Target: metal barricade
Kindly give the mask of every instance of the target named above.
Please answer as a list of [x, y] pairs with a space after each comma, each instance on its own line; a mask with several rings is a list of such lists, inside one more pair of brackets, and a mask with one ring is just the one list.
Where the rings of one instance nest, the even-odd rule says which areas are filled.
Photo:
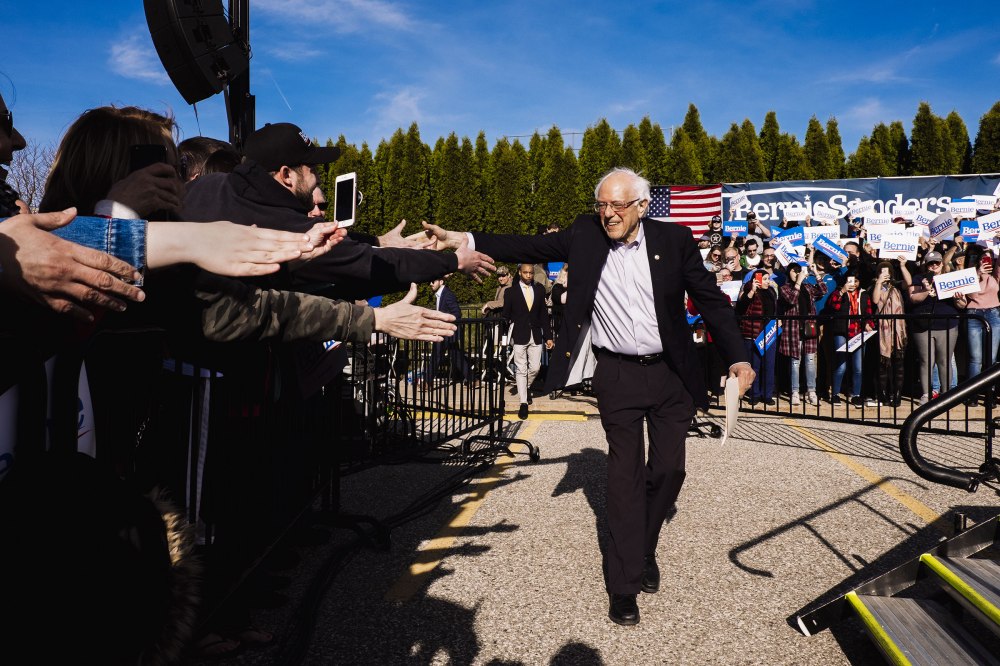
[[367, 345], [350, 344], [345, 394], [353, 402], [355, 423], [343, 433], [350, 439], [345, 467], [351, 469], [384, 462], [418, 458], [458, 464], [508, 451], [514, 441], [524, 444], [530, 457], [537, 460], [537, 450], [529, 443], [504, 436], [506, 367], [509, 351], [504, 339], [508, 324], [504, 319], [458, 319], [458, 330], [453, 338], [438, 343], [403, 341], [379, 334]]

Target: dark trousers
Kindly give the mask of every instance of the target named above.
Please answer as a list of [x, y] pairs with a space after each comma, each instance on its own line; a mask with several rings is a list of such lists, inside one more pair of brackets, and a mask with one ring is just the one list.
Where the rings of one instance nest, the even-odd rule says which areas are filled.
[[[662, 525], [679, 494], [685, 475], [685, 440], [694, 412], [693, 400], [676, 373], [663, 361], [644, 366], [635, 362], [600, 354], [592, 382], [608, 444], [607, 517], [609, 536], [605, 557], [605, 580], [608, 593], [635, 594], [640, 591], [645, 556], [654, 554]], [[643, 435], [644, 421], [649, 435], [649, 451], [647, 460]]]

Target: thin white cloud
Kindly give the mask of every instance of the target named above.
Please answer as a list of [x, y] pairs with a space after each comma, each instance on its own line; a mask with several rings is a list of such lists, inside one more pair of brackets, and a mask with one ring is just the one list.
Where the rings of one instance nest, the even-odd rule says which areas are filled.
[[170, 81], [158, 58], [154, 47], [147, 31], [137, 31], [133, 30], [121, 35], [111, 47], [108, 59], [108, 64], [115, 73], [126, 78], [162, 85], [169, 85]]
[[637, 99], [634, 100], [616, 103], [610, 106], [609, 111], [612, 114], [621, 114], [631, 112], [635, 110], [647, 107], [649, 103], [647, 99]]
[[267, 48], [264, 52], [268, 59], [272, 59], [277, 61], [295, 63], [300, 63], [304, 60], [314, 59], [325, 55], [325, 52], [319, 49], [306, 47], [302, 45], [298, 45], [295, 49], [276, 47]]
[[371, 109], [375, 116], [375, 131], [386, 137], [398, 128], [406, 129], [411, 123], [416, 122], [420, 125], [424, 125], [425, 117], [421, 110], [421, 102], [427, 95], [425, 91], [412, 86], [408, 86], [391, 92], [384, 92], [376, 94]]
[[878, 98], [866, 98], [859, 103], [842, 114], [838, 116], [838, 123], [848, 127], [870, 131], [872, 127], [880, 122], [884, 122], [890, 114], [888, 110]]
[[901, 53], [891, 56], [880, 61], [874, 61], [835, 75], [827, 79], [831, 82], [845, 83], [852, 82], [877, 83], [904, 82], [910, 80], [908, 76], [903, 76], [900, 72], [907, 63], [921, 52], [921, 47], [913, 47]]
[[409, 16], [398, 4], [381, 0], [258, 0], [253, 9], [270, 15], [274, 18], [299, 23], [308, 23], [307, 27], [315, 29], [330, 28], [337, 32], [355, 32], [379, 29], [412, 30], [417, 27], [417, 21]]

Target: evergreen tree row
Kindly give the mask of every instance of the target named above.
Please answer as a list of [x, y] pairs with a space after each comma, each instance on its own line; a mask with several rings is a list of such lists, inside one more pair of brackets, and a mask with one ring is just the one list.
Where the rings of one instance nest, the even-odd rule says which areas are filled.
[[[926, 101], [920, 104], [908, 137], [901, 121], [877, 124], [850, 155], [845, 155], [836, 118], [830, 117], [824, 125], [815, 115], [809, 121], [802, 144], [794, 135], [780, 130], [775, 111], [768, 112], [759, 133], [749, 118], [732, 126], [720, 139], [705, 132], [697, 106], [690, 105], [682, 124], [675, 128], [668, 144], [662, 128], [647, 117], [618, 134], [604, 118], [584, 132], [578, 153], [565, 144], [559, 128], [553, 125], [546, 134], [534, 133], [526, 147], [518, 140], [498, 139], [491, 149], [483, 131], [473, 140], [453, 134], [435, 141], [433, 149], [423, 141], [416, 123], [380, 143], [373, 154], [366, 142], [359, 149], [342, 136], [326, 145], [339, 145], [342, 156], [319, 176], [329, 199], [337, 174], [356, 172], [364, 200], [357, 214], [357, 229], [378, 235], [407, 219], [406, 233], [418, 232], [421, 220], [433, 221], [450, 229], [483, 230], [500, 233], [535, 233], [552, 223], [566, 227], [579, 213], [588, 211], [597, 178], [613, 166], [629, 166], [646, 176], [654, 184], [692, 184], [1000, 172], [1000, 101], [982, 116], [974, 144], [961, 117], [954, 111], [943, 118], [934, 114]], [[493, 297], [494, 280], [480, 286], [467, 279], [449, 282], [462, 302], [480, 302]]]

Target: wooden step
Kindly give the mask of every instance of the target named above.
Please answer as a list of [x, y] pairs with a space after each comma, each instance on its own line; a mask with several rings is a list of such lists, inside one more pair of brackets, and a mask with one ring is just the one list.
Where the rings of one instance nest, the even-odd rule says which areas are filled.
[[852, 608], [862, 621], [876, 645], [890, 664], [920, 666], [1000, 666], [1000, 660], [985, 647], [952, 615], [939, 604], [923, 599], [861, 595], [851, 592], [846, 597]]

